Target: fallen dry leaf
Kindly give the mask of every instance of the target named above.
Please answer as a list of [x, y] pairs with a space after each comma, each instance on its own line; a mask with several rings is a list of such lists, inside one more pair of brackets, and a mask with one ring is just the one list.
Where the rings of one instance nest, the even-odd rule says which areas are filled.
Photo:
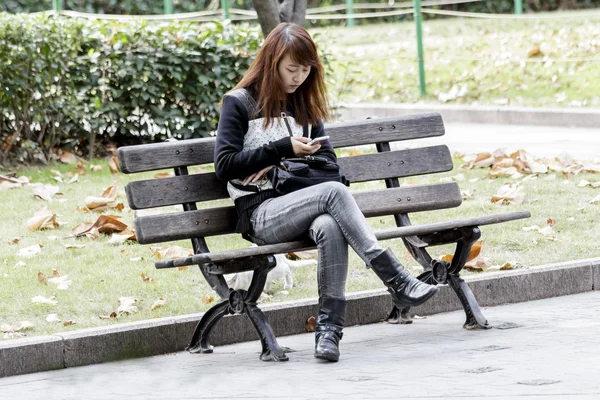
[[311, 316], [306, 320], [305, 325], [305, 331], [308, 332], [314, 332], [316, 327], [316, 318], [313, 316]]
[[584, 164], [584, 169], [586, 172], [595, 173], [600, 173], [600, 163], [586, 163], [588, 164]]
[[75, 168], [72, 172], [73, 173], [81, 175], [85, 175], [86, 173], [86, 168], [82, 161], [78, 161]]
[[466, 189], [466, 190], [461, 191], [461, 193], [463, 200], [465, 200], [472, 199], [474, 195], [473, 194], [470, 190]]
[[32, 231], [40, 230], [45, 229], [52, 229], [58, 227], [59, 223], [56, 219], [57, 215], [50, 210], [46, 206], [35, 213], [33, 217], [27, 220], [27, 228]]
[[519, 186], [519, 184], [503, 184], [498, 190], [496, 194], [492, 197], [491, 201], [495, 203], [501, 202], [503, 204], [507, 203], [514, 204], [518, 205], [523, 203], [525, 196], [523, 192], [523, 187]]
[[72, 320], [68, 320], [70, 321], [64, 321], [63, 324], [64, 327], [69, 326], [74, 324], [76, 323]]
[[101, 215], [93, 224], [88, 222], [82, 223], [72, 230], [70, 237], [75, 237], [82, 236], [96, 228], [99, 233], [105, 233], [107, 234], [117, 232], [121, 232], [125, 230], [128, 226], [124, 223], [119, 220], [122, 217], [111, 215]]
[[201, 302], [204, 304], [208, 304], [214, 302], [214, 296], [210, 294], [206, 294], [202, 297]]
[[120, 233], [113, 233], [110, 239], [107, 243], [109, 244], [120, 245], [124, 243], [128, 240], [136, 240], [136, 237], [134, 232], [130, 230], [126, 230]]
[[77, 157], [72, 153], [65, 151], [63, 151], [59, 159], [60, 161], [66, 164], [75, 164], [77, 161]]
[[14, 326], [7, 324], [0, 324], [0, 331], [4, 333], [3, 338], [6, 339], [17, 338], [25, 336], [22, 332], [33, 328], [34, 324], [28, 321], [21, 321], [18, 326]]
[[574, 161], [573, 157], [566, 152], [562, 152], [562, 153], [558, 155], [555, 159], [560, 165], [566, 167], [571, 165], [575, 162]]
[[97, 197], [93, 196], [89, 196], [84, 199], [85, 206], [91, 211], [101, 211], [107, 208], [107, 206], [117, 200], [113, 198]]
[[66, 184], [70, 184], [78, 181], [79, 177], [79, 174], [77, 173], [68, 178], [69, 179], [65, 179], [66, 175], [65, 177], [59, 176], [55, 176], [54, 179], [59, 182], [62, 183]]
[[555, 232], [553, 228], [553, 226], [549, 225], [545, 227], [538, 230], [538, 232], [544, 235], [553, 235]]
[[101, 197], [106, 198], [113, 198], [113, 199], [117, 197], [118, 185], [116, 181], [112, 183], [112, 185], [106, 188], [102, 194]]
[[15, 237], [11, 238], [8, 242], [9, 245], [13, 245], [18, 244], [18, 243], [20, 240], [20, 238], [18, 237]]
[[552, 218], [548, 218], [547, 221], [546, 221], [549, 226], [554, 227], [556, 224], [556, 220]]
[[56, 285], [58, 290], [67, 290], [72, 283], [72, 281], [71, 280], [67, 280], [68, 275], [63, 275], [65, 276], [61, 276], [47, 279], [47, 282], [50, 284]]
[[155, 174], [154, 178], [159, 179], [167, 178], [171, 176], [171, 174], [167, 172], [161, 172], [163, 173], [159, 173]]
[[124, 206], [120, 203], [116, 205], [112, 204], [116, 201], [117, 198], [118, 186], [117, 182], [113, 182], [113, 184], [104, 190], [101, 196], [87, 196], [84, 201], [86, 210], [97, 212], [103, 211], [109, 208], [120, 208], [121, 211]]
[[487, 152], [483, 152], [476, 155], [476, 157], [472, 165], [476, 168], [482, 168], [489, 167], [493, 164], [494, 160], [494, 158], [491, 154]]
[[581, 180], [578, 184], [577, 186], [580, 187], [584, 187], [589, 186], [593, 188], [599, 188], [600, 186], [600, 181], [594, 182], [590, 182], [586, 180]]
[[30, 246], [23, 248], [22, 248], [17, 252], [17, 256], [20, 257], [25, 257], [27, 258], [32, 257], [40, 253], [43, 247], [42, 245], [37, 244], [35, 245]]
[[47, 201], [52, 201], [53, 196], [59, 193], [60, 191], [59, 187], [48, 184], [44, 185], [40, 184], [30, 185], [33, 187], [32, 191], [32, 195], [37, 198]]
[[483, 270], [487, 268], [490, 260], [489, 257], [486, 257], [482, 260], [472, 260], [466, 263], [464, 267], [471, 268], [472, 268], [479, 271]]
[[469, 270], [477, 272], [482, 272], [487, 265], [485, 261], [479, 260], [478, 261], [474, 261], [466, 263], [463, 269]]
[[53, 276], [59, 276], [60, 274], [60, 273], [57, 269], [53, 268], [52, 271]]
[[111, 173], [114, 174], [120, 172], [118, 165], [118, 160], [117, 156], [114, 156], [110, 159], [109, 164], [109, 168]]
[[131, 314], [138, 312], [138, 308], [134, 305], [139, 301], [137, 298], [133, 297], [120, 297], [119, 300], [120, 305], [117, 309], [117, 314], [120, 315], [124, 313]]
[[317, 250], [307, 250], [305, 251], [291, 252], [286, 254], [288, 257], [293, 260], [305, 260], [314, 259], [317, 254]]
[[[598, 195], [596, 196], [588, 202], [591, 204], [599, 203], [600, 201], [600, 195]], [[583, 212], [583, 209], [580, 210]]]
[[54, 301], [55, 296], [51, 296], [50, 298], [47, 298], [43, 296], [36, 296], [31, 299], [33, 303], [38, 304], [46, 304], [55, 305], [58, 303], [55, 299]]
[[151, 310], [153, 310], [157, 309], [166, 304], [166, 300], [162, 299], [164, 298], [160, 298], [154, 302], [151, 307]]
[[193, 250], [181, 247], [176, 245], [171, 246], [155, 247], [151, 247], [151, 250], [155, 256], [159, 259], [173, 259], [193, 256]]
[[26, 263], [22, 261], [20, 261], [15, 264], [14, 268], [21, 268], [26, 266]]
[[50, 323], [53, 322], [60, 322], [62, 321], [58, 318], [57, 314], [48, 314], [46, 318], [46, 321]]
[[442, 256], [441, 255], [440, 260], [444, 261], [451, 262], [453, 258], [453, 255], [451, 254], [447, 254]]
[[132, 262], [136, 262], [144, 260], [143, 259], [143, 257], [135, 257], [128, 259]]
[[467, 261], [470, 261], [478, 257], [482, 249], [483, 244], [483, 240], [477, 240], [473, 245], [471, 248]]
[[48, 284], [48, 279], [45, 274], [43, 274], [40, 270], [37, 275], [38, 281], [43, 284], [46, 285]]
[[143, 281], [147, 283], [155, 283], [154, 279], [145, 275], [143, 272], [141, 275], [142, 282]]
[[541, 51], [539, 46], [535, 46], [529, 50], [527, 56], [529, 58], [535, 57], [539, 57], [543, 55], [542, 51]]
[[103, 166], [101, 165], [91, 164], [90, 166], [90, 170], [94, 172], [97, 172], [103, 170]]

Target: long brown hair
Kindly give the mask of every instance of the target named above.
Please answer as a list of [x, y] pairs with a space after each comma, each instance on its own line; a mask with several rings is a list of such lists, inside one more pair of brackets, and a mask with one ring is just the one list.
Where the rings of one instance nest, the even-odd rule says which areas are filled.
[[[332, 118], [328, 107], [326, 88], [324, 81], [324, 70], [316, 46], [308, 32], [301, 26], [291, 23], [280, 23], [267, 36], [255, 59], [242, 79], [235, 88], [245, 88], [254, 91], [258, 98], [257, 113], [261, 113], [265, 119], [264, 127], [269, 126], [275, 118], [279, 118], [282, 105], [289, 101], [294, 109], [294, 117], [297, 123], [301, 125], [311, 124], [316, 125], [319, 120], [325, 121]], [[294, 62], [311, 67], [309, 75], [300, 87], [288, 97], [278, 72], [279, 63], [288, 53]]]

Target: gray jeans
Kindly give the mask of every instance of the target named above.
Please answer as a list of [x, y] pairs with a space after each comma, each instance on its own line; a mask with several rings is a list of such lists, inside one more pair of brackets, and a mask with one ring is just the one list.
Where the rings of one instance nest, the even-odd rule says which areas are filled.
[[348, 266], [348, 243], [367, 264], [384, 250], [379, 244], [366, 220], [346, 186], [337, 182], [326, 182], [279, 197], [267, 200], [254, 210], [250, 219], [253, 230], [249, 234], [258, 244], [271, 244], [296, 240], [308, 235], [317, 245], [319, 251], [318, 268], [318, 288], [320, 297], [344, 298]]

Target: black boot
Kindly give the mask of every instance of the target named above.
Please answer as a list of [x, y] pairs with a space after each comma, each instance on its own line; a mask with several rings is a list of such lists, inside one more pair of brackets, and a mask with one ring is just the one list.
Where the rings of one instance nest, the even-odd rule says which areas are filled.
[[438, 287], [424, 283], [413, 277], [406, 271], [392, 252], [387, 248], [383, 253], [373, 259], [370, 263], [372, 268], [375, 273], [384, 283], [388, 287], [388, 291], [391, 293], [394, 304], [400, 309], [410, 306], [416, 306], [422, 304], [436, 293], [439, 289]]
[[339, 342], [343, 335], [342, 331], [344, 323], [344, 319], [346, 308], [346, 303], [345, 299], [341, 299], [326, 297], [320, 298], [320, 308], [315, 331], [315, 357], [321, 359], [336, 362], [339, 360], [340, 353], [339, 350]]

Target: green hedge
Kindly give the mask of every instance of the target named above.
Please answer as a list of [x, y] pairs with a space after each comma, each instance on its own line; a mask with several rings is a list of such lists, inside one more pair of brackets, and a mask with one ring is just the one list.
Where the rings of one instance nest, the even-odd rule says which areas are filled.
[[[71, 10], [82, 12], [112, 14], [145, 15], [163, 14], [164, 10], [164, 0], [62, 0], [62, 9]], [[21, 12], [29, 12], [46, 11], [52, 9], [52, 0], [4, 0], [0, 6], [0, 11], [6, 11], [14, 13]], [[193, 12], [206, 10], [211, 2], [210, 0], [173, 0], [173, 9], [175, 13]], [[251, 8], [251, 0], [229, 0], [230, 7]]]
[[36, 16], [0, 14], [0, 136], [3, 152], [2, 164], [9, 159], [28, 162], [36, 159], [45, 160], [53, 148], [68, 146], [82, 153], [93, 148], [97, 136], [121, 142], [164, 139], [168, 137], [185, 138], [205, 136], [215, 129], [218, 118], [218, 104], [223, 94], [239, 80], [251, 62], [261, 42], [259, 26], [185, 23], [153, 24], [138, 21], [123, 23], [110, 23], [41, 15]]

